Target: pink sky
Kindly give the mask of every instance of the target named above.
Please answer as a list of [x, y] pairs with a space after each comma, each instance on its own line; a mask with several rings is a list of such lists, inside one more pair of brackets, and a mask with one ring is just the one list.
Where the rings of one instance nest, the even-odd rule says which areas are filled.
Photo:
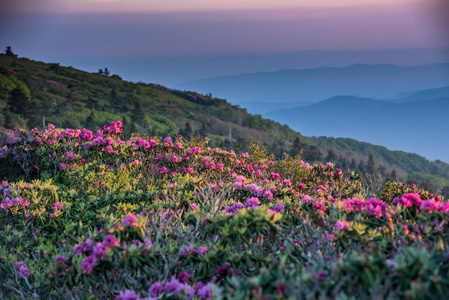
[[0, 0], [0, 44], [31, 49], [35, 52], [73, 55], [82, 51], [84, 55], [120, 55], [127, 53], [135, 55], [156, 54], [203, 54], [207, 53], [268, 52], [316, 50], [387, 49], [410, 48], [434, 48], [449, 47], [448, 26], [449, 1], [445, 0], [247, 0], [58, 0]]
[[13, 12], [40, 13], [80, 13], [145, 12], [168, 11], [194, 11], [217, 10], [247, 10], [292, 8], [313, 7], [317, 8], [336, 7], [344, 7], [349, 8], [357, 6], [376, 5], [388, 7], [394, 4], [394, 6], [410, 7], [420, 3], [427, 3], [436, 1], [434, 0], [379, 0], [375, 1], [371, 0], [244, 0], [148, 0], [59, 0], [0, 0], [4, 11]]

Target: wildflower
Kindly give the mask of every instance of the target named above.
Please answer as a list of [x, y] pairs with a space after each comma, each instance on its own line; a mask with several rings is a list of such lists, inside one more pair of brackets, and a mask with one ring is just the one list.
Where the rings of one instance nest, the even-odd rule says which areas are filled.
[[192, 210], [197, 210], [199, 208], [197, 204], [195, 203], [191, 203], [190, 205]]
[[[200, 299], [205, 300], [211, 299], [214, 295], [215, 294], [214, 291], [213, 285], [210, 284], [212, 283], [208, 283], [208, 284], [202, 287], [197, 290], [197, 295]], [[220, 291], [217, 292], [220, 293]]]
[[136, 295], [134, 291], [128, 290], [124, 290], [126, 291], [121, 291], [119, 295], [114, 298], [114, 300], [137, 300], [139, 299], [137, 295]]
[[343, 220], [342, 222], [342, 220], [338, 220], [336, 224], [336, 228], [337, 232], [345, 231], [349, 229], [349, 226], [347, 222]]
[[159, 295], [164, 293], [164, 287], [162, 283], [160, 282], [156, 282], [152, 284], [150, 288], [150, 292], [151, 296], [155, 297], [159, 296]]
[[172, 143], [172, 141], [171, 137], [167, 137], [163, 140], [165, 140], [165, 142], [170, 143]]
[[29, 277], [31, 273], [29, 269], [27, 268], [26, 263], [22, 262], [18, 262], [14, 264], [14, 267], [17, 272], [18, 276], [21, 278], [27, 278]]
[[90, 251], [93, 249], [93, 243], [91, 239], [87, 239], [87, 240], [83, 242], [79, 245], [73, 249], [73, 253], [78, 256], [85, 252]]
[[126, 227], [133, 227], [135, 226], [137, 221], [138, 221], [138, 218], [131, 213], [128, 213], [126, 217], [122, 220], [122, 224]]
[[263, 197], [271, 200], [272, 198], [273, 200], [273, 194], [269, 191], [265, 191], [263, 195]]
[[67, 261], [67, 259], [63, 256], [59, 255], [61, 256], [57, 256], [54, 261], [57, 264], [62, 263], [60, 264], [65, 264]]
[[202, 246], [198, 251], [197, 249], [197, 254], [200, 256], [202, 256], [207, 253], [209, 253], [209, 250], [205, 247]]
[[256, 197], [251, 197], [253, 198], [249, 198], [245, 203], [245, 204], [246, 207], [250, 207], [254, 208], [256, 206], [260, 204], [260, 202], [258, 198]]
[[91, 274], [93, 270], [97, 264], [97, 258], [93, 255], [92, 255], [85, 258], [80, 268], [81, 271], [86, 271], [87, 275], [91, 275]]
[[285, 205], [281, 203], [277, 203], [273, 208], [273, 210], [280, 213], [280, 212], [285, 210]]
[[52, 208], [54, 211], [58, 210], [62, 210], [63, 207], [61, 203], [60, 202], [56, 202], [56, 204], [55, 202]]
[[180, 284], [181, 284], [177, 279], [173, 278], [170, 281], [165, 284], [165, 292], [168, 293], [175, 292]]
[[182, 283], [187, 283], [190, 278], [193, 276], [186, 272], [181, 272], [178, 277], [178, 281]]
[[161, 168], [160, 168], [158, 172], [158, 174], [163, 174], [169, 171], [168, 170], [165, 166]]
[[92, 252], [92, 254], [95, 258], [100, 259], [104, 258], [106, 255], [107, 248], [101, 243], [97, 243], [97, 244], [94, 248]]
[[181, 250], [181, 255], [185, 256], [192, 255], [196, 253], [196, 251], [193, 245], [189, 245], [191, 246], [186, 247]]

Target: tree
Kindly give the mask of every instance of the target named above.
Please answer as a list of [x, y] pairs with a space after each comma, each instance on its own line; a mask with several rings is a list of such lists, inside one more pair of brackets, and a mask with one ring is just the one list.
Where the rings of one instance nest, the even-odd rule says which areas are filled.
[[104, 74], [103, 69], [99, 69], [98, 73], [101, 75], [103, 75]]
[[426, 180], [421, 183], [420, 184], [420, 185], [423, 189], [428, 191], [432, 193], [435, 193], [436, 191], [435, 187], [430, 180], [429, 176], [428, 178], [427, 176]]
[[338, 157], [337, 156], [334, 150], [332, 149], [328, 149], [328, 152], [326, 158], [324, 159], [328, 162], [336, 161]]
[[104, 70], [104, 74], [105, 76], [109, 76], [110, 74], [110, 70], [109, 72], [108, 68], [105, 68]]
[[356, 162], [354, 158], [352, 158], [350, 163], [349, 168], [350, 170], [355, 171], [357, 168]]
[[136, 122], [136, 123], [140, 124], [144, 121], [145, 115], [145, 114], [141, 105], [139, 101], [136, 101], [134, 105], [134, 109], [133, 109], [132, 113]]
[[26, 121], [29, 117], [29, 111], [28, 109], [30, 97], [29, 93], [18, 87], [15, 87], [10, 93], [9, 101], [8, 102], [9, 110], [13, 113], [18, 114], [24, 118]]
[[440, 193], [442, 197], [443, 196], [445, 199], [449, 199], [449, 186], [444, 186], [441, 191]]
[[9, 57], [12, 57], [17, 58], [18, 56], [18, 55], [14, 53], [11, 49], [11, 46], [7, 46], [5, 51], [5, 55]]
[[361, 160], [358, 166], [358, 169], [361, 174], [366, 173], [366, 168], [365, 164], [363, 160]]
[[199, 130], [198, 134], [203, 137], [206, 137], [210, 131], [211, 127], [211, 123], [207, 121], [208, 122], [204, 122], [201, 124], [201, 128]]
[[299, 137], [296, 137], [296, 138], [293, 143], [290, 153], [290, 156], [294, 157], [299, 153], [305, 148], [305, 147], [304, 143], [303, 145]]
[[370, 174], [376, 173], [374, 172], [376, 171], [374, 159], [372, 154], [370, 154], [369, 157], [368, 164], [367, 162], [366, 168], [366, 172]]
[[95, 117], [94, 113], [92, 110], [91, 113], [88, 117], [86, 121], [87, 122], [86, 127], [89, 129], [94, 129], [95, 125], [94, 121]]
[[314, 162], [321, 161], [322, 159], [322, 154], [321, 152], [316, 145], [311, 145], [307, 154], [305, 158], [307, 162]]
[[185, 138], [191, 137], [190, 136], [193, 132], [192, 127], [190, 123], [191, 122], [186, 122], [185, 125], [184, 129], [180, 130], [180, 134]]

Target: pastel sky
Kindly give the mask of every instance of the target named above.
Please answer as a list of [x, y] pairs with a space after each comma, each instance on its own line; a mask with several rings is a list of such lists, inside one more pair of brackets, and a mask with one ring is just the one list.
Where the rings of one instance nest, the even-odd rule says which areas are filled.
[[234, 53], [327, 50], [388, 49], [417, 48], [449, 48], [447, 16], [449, 12], [449, 1], [443, 0], [247, 0], [65, 0], [0, 0], [0, 47], [10, 45], [23, 55], [36, 56], [103, 56]]

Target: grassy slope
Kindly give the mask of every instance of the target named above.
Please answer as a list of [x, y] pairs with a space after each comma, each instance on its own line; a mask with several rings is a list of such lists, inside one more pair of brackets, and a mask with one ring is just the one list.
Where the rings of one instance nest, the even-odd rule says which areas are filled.
[[[5, 82], [12, 77], [25, 83], [31, 93], [30, 109], [32, 113], [27, 126], [42, 128], [44, 117], [46, 124], [53, 123], [59, 127], [86, 128], [93, 129], [115, 120], [122, 120], [125, 126], [125, 136], [137, 131], [160, 136], [186, 134], [186, 121], [190, 124], [194, 134], [207, 134], [211, 139], [211, 147], [219, 147], [234, 148], [241, 144], [237, 151], [247, 151], [251, 139], [260, 141], [279, 157], [284, 152], [290, 152], [294, 140], [299, 137], [305, 145], [317, 145], [324, 155], [330, 147], [340, 156], [349, 160], [353, 158], [358, 162], [362, 160], [367, 161], [369, 154], [373, 154], [377, 165], [382, 165], [389, 171], [395, 169], [403, 178], [412, 173], [417, 182], [430, 177], [434, 185], [440, 188], [449, 184], [449, 165], [438, 161], [432, 163], [420, 156], [399, 151], [390, 151], [385, 148], [348, 139], [320, 138], [308, 138], [279, 123], [249, 114], [246, 110], [230, 104], [224, 100], [204, 95], [205, 100], [195, 100], [189, 94], [197, 97], [197, 93], [170, 90], [158, 85], [123, 81], [117, 76], [108, 77], [54, 64], [48, 64], [23, 58], [17, 59], [0, 55], [1, 71], [5, 76], [0, 78], [0, 108], [5, 115], [8, 89]], [[136, 110], [136, 104], [142, 106], [140, 117]], [[13, 69], [17, 74], [13, 75], [6, 70]], [[228, 138], [231, 127], [232, 140]], [[47, 82], [48, 80], [55, 81], [56, 85]], [[33, 80], [32, 76], [40, 78]]]

